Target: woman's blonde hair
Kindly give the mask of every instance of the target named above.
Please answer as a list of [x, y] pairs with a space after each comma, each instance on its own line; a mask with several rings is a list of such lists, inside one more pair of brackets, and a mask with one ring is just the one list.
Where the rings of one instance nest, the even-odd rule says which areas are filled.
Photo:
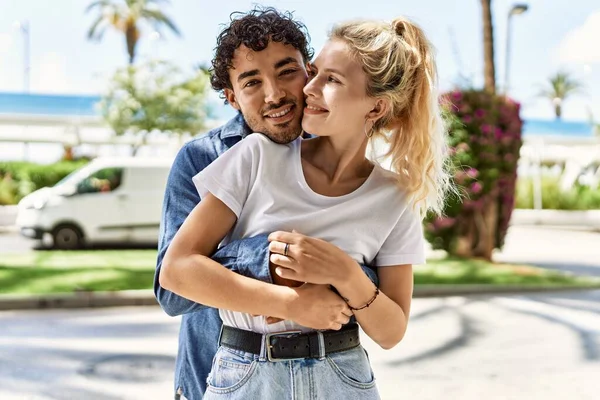
[[374, 21], [360, 21], [343, 23], [334, 27], [329, 38], [346, 41], [352, 55], [362, 66], [367, 76], [367, 95], [388, 100], [390, 106], [384, 116], [374, 122], [372, 138], [384, 138], [390, 146], [384, 157], [389, 157], [393, 171], [397, 173], [399, 184], [406, 190], [414, 205], [423, 216], [429, 209], [441, 215], [446, 193], [451, 186], [446, 166], [448, 154], [446, 139], [446, 129], [442, 117], [437, 88], [437, 74], [433, 50], [424, 33], [418, 26], [404, 18], [398, 18], [389, 23]]

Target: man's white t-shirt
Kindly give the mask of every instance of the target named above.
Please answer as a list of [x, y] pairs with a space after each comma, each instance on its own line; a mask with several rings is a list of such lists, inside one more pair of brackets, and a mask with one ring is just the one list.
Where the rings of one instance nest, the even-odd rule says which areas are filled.
[[[223, 240], [221, 246], [235, 240], [276, 231], [296, 231], [305, 235], [321, 239], [334, 244], [359, 263], [380, 267], [407, 264], [422, 264], [426, 261], [421, 219], [409, 204], [405, 194], [397, 184], [392, 173], [376, 165], [367, 179], [360, 187], [348, 194], [336, 197], [329, 197], [316, 193], [308, 186], [303, 173], [301, 159], [301, 138], [284, 145], [274, 143], [263, 134], [253, 133], [227, 151], [192, 179], [201, 197], [211, 193], [231, 209], [237, 217], [236, 225]], [[224, 324], [261, 333], [277, 332], [288, 330], [310, 330], [291, 321], [285, 321], [268, 325], [262, 316], [254, 317], [249, 314], [220, 309], [220, 314]]]

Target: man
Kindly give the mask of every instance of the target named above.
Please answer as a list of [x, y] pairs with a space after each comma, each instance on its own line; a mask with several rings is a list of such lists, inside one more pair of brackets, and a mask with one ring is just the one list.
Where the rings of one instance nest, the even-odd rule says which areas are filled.
[[[224, 152], [253, 132], [262, 132], [276, 143], [290, 143], [302, 133], [301, 125], [304, 103], [303, 88], [307, 79], [306, 67], [312, 55], [304, 25], [292, 19], [291, 14], [283, 14], [272, 8], [264, 8], [237, 15], [218, 37], [211, 79], [212, 87], [223, 95], [228, 103], [241, 113], [226, 124], [186, 144], [177, 155], [170, 174], [165, 195], [157, 264], [154, 286], [156, 296], [163, 309], [171, 316], [182, 315], [175, 378], [176, 398], [201, 399], [206, 388], [206, 381], [218, 343], [221, 321], [217, 310], [200, 305], [171, 293], [160, 286], [159, 277], [162, 261], [171, 241], [187, 216], [201, 199], [191, 179]], [[268, 263], [267, 239], [265, 235], [232, 243], [218, 250], [212, 258], [238, 273], [271, 283]], [[299, 296], [298, 320], [319, 319], [319, 306], [327, 306], [322, 290], [330, 290], [324, 287]]]

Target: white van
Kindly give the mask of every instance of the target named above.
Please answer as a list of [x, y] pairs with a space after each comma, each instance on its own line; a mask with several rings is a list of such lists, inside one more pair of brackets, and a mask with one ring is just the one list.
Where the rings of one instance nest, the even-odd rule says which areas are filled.
[[22, 235], [34, 239], [45, 240], [50, 235], [54, 249], [73, 249], [96, 243], [157, 243], [164, 191], [169, 171], [172, 163], [171, 159], [149, 159], [130, 157], [128, 158], [98, 158], [69, 175], [52, 187], [40, 189], [24, 197], [19, 203], [16, 223]]

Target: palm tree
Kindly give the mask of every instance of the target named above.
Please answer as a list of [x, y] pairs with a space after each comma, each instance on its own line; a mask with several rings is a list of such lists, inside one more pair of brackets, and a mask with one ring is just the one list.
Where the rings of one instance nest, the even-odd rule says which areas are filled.
[[481, 0], [482, 10], [483, 32], [484, 60], [484, 89], [488, 92], [494, 94], [496, 90], [494, 54], [493, 25], [492, 21], [491, 2], [493, 0]]
[[582, 91], [583, 89], [583, 84], [575, 79], [567, 72], [563, 71], [559, 71], [548, 79], [547, 84], [539, 91], [539, 96], [549, 99], [553, 104], [556, 118], [560, 120], [562, 113], [562, 105], [566, 98], [570, 97], [571, 95]]
[[158, 33], [162, 27], [166, 26], [177, 35], [181, 35], [174, 23], [159, 9], [159, 3], [168, 3], [168, 0], [126, 0], [122, 1], [112, 0], [96, 0], [87, 7], [86, 12], [95, 9], [99, 9], [99, 14], [89, 30], [87, 35], [90, 40], [100, 40], [105, 32], [107, 27], [111, 27], [124, 34], [126, 40], [127, 50], [129, 57], [129, 64], [133, 64], [136, 54], [136, 47], [141, 35], [139, 24], [143, 21], [152, 26]]

